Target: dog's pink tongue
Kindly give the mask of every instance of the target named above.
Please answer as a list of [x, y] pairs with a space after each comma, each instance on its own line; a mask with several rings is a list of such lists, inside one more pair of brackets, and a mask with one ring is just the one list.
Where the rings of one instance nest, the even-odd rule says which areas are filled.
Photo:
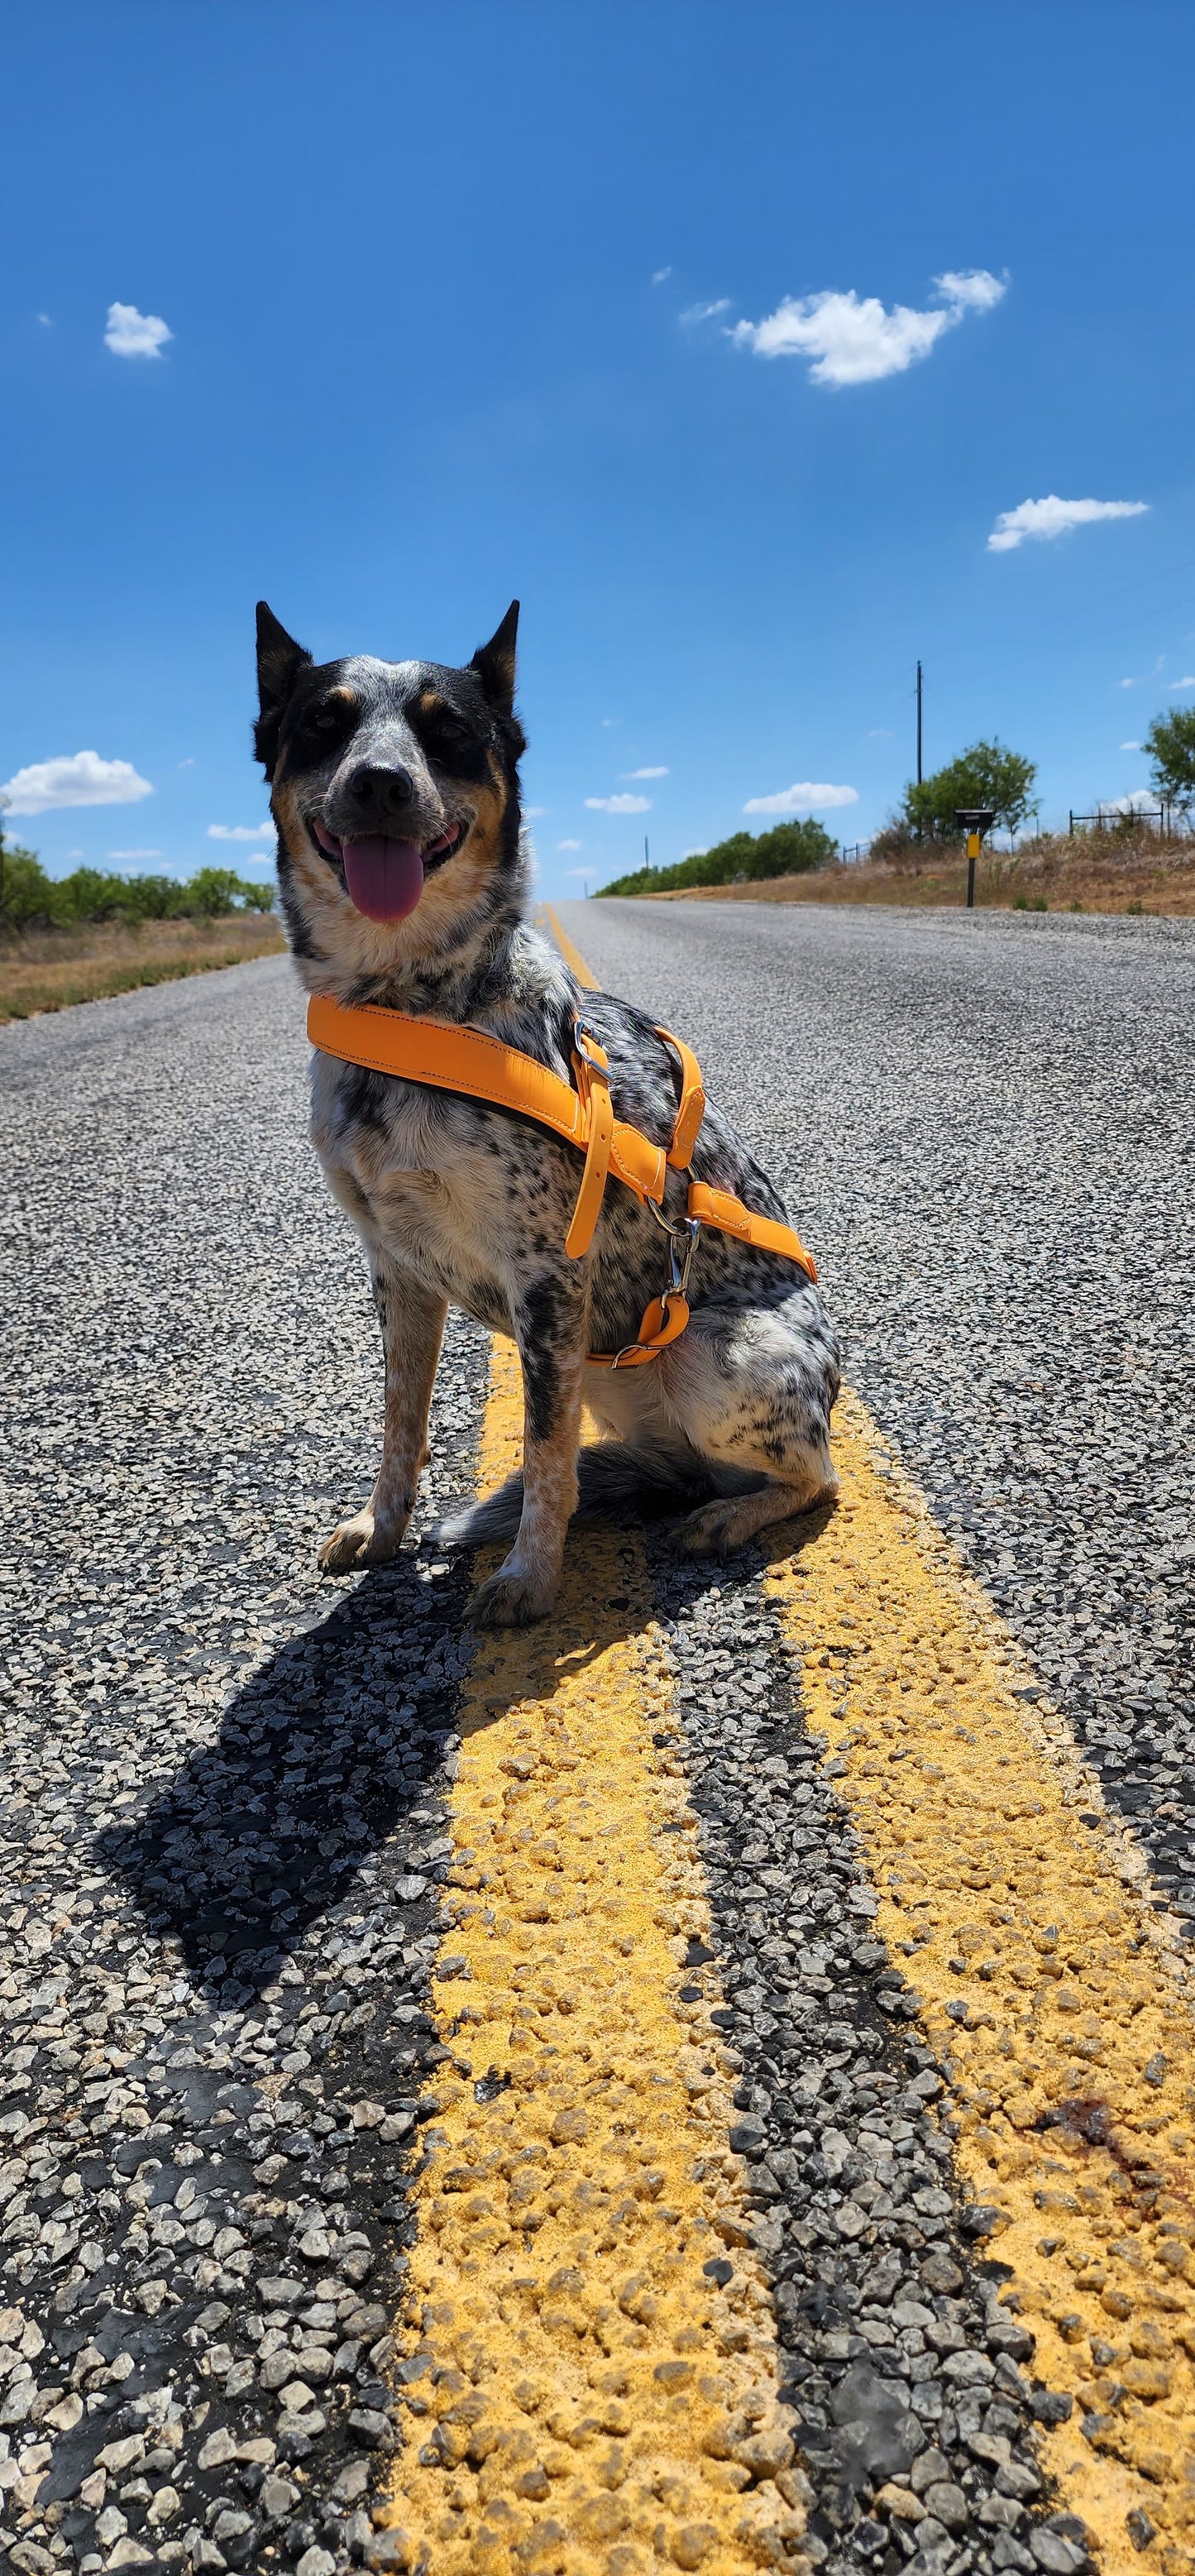
[[420, 899], [424, 885], [424, 868], [421, 850], [417, 844], [376, 836], [362, 836], [343, 841], [343, 862], [348, 890], [356, 909], [375, 921], [397, 921], [411, 914]]

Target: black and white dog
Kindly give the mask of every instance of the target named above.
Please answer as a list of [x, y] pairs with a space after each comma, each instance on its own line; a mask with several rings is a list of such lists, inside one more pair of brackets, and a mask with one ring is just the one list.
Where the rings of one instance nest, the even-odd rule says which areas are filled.
[[[665, 1241], [654, 1215], [612, 1179], [590, 1254], [572, 1261], [563, 1250], [581, 1173], [576, 1150], [518, 1114], [315, 1055], [312, 1136], [331, 1187], [361, 1233], [371, 1270], [386, 1359], [383, 1457], [369, 1504], [326, 1539], [320, 1561], [334, 1574], [393, 1557], [405, 1533], [426, 1448], [429, 1402], [449, 1303], [518, 1344], [526, 1399], [523, 1473], [442, 1533], [457, 1544], [513, 1535], [509, 1558], [474, 1597], [474, 1618], [512, 1625], [543, 1616], [553, 1601], [569, 1519], [580, 1508], [626, 1509], [643, 1488], [692, 1506], [681, 1533], [690, 1550], [724, 1555], [761, 1529], [833, 1492], [828, 1420], [838, 1386], [838, 1346], [819, 1293], [789, 1261], [710, 1230], [700, 1238], [689, 1286], [691, 1324], [654, 1362], [618, 1371], [586, 1368], [587, 1353], [626, 1347], [663, 1280]], [[255, 745], [271, 785], [283, 913], [293, 954], [307, 991], [481, 1028], [568, 1078], [578, 1015], [608, 1052], [614, 1113], [667, 1146], [679, 1097], [673, 1059], [646, 1016], [628, 1004], [581, 988], [555, 950], [529, 923], [517, 769], [525, 738], [514, 711], [516, 604], [466, 668], [353, 656], [317, 667], [263, 604], [258, 611], [259, 716]], [[780, 1196], [722, 1115], [708, 1108], [694, 1153], [694, 1176], [785, 1222]], [[582, 1402], [614, 1437], [578, 1454]], [[684, 1218], [687, 1182], [670, 1171], [665, 1212]]]

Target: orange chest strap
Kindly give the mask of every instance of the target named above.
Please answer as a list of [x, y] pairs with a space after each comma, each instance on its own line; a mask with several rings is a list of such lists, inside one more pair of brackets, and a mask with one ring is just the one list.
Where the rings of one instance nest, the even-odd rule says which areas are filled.
[[416, 1018], [374, 1005], [348, 1006], [319, 995], [308, 1002], [308, 1039], [321, 1052], [380, 1073], [473, 1097], [527, 1116], [585, 1154], [585, 1165], [564, 1248], [570, 1258], [581, 1258], [591, 1246], [611, 1172], [655, 1213], [669, 1241], [670, 1271], [667, 1288], [645, 1313], [637, 1340], [617, 1354], [591, 1354], [590, 1365], [617, 1367], [648, 1362], [686, 1329], [690, 1311], [684, 1290], [700, 1227], [709, 1225], [759, 1249], [790, 1259], [816, 1282], [816, 1265], [791, 1227], [752, 1212], [735, 1196], [690, 1178], [687, 1216], [675, 1227], [660, 1215], [667, 1167], [688, 1171], [706, 1106], [700, 1071], [691, 1050], [664, 1028], [657, 1031], [679, 1061], [682, 1087], [671, 1143], [666, 1152], [612, 1112], [606, 1053], [579, 1021], [572, 1060], [577, 1089], [531, 1057], [476, 1029]]

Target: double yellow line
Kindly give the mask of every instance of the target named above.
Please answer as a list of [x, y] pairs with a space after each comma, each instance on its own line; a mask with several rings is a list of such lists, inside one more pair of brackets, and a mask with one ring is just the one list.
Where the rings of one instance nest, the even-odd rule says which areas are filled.
[[[780, 2413], [775, 2333], [730, 2134], [733, 2061], [716, 2027], [709, 1919], [665, 1642], [657, 1630], [640, 1538], [588, 1526], [571, 1539], [559, 1609], [539, 1630], [484, 1641], [463, 1694], [461, 1767], [452, 1798], [454, 1865], [434, 2009], [451, 2061], [427, 2124], [403, 2342], [410, 2427], [388, 2510], [390, 2563], [443, 2576], [638, 2576], [659, 2563], [726, 2576], [785, 2559], [800, 2533], [805, 2487]], [[1034, 2375], [1075, 2400], [1070, 2420], [1042, 2434], [1043, 2464], [1110, 2571], [1150, 2562], [1181, 2576], [1195, 2536], [1195, 2209], [1190, 2146], [1195, 2070], [1184, 1970], [1131, 1843], [1104, 1815], [1099, 1791], [1005, 1630], [945, 1544], [858, 1401], [846, 1395], [835, 1419], [841, 1502], [817, 1536], [773, 1532], [768, 1581], [782, 1629], [801, 1659], [807, 1712], [868, 1855], [884, 1937], [946, 2076], [960, 2178], [1011, 2308], [1035, 2335]], [[519, 1457], [523, 1411], [514, 1354], [495, 1344], [480, 1480], [496, 1482]], [[555, 921], [559, 946], [586, 984], [595, 981]]]

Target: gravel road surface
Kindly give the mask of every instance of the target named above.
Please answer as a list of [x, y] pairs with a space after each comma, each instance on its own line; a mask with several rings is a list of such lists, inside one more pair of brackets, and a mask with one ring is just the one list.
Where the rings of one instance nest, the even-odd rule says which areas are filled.
[[785, 1189], [845, 1338], [847, 1373], [1035, 1662], [1140, 1837], [1173, 1907], [1195, 1926], [1195, 1311], [1195, 927], [1162, 921], [600, 901], [560, 906], [560, 918], [601, 982], [657, 1011], [716, 1073], [717, 1093]]
[[[443, 1876], [466, 1575], [418, 1544], [390, 1571], [331, 1586], [313, 1571], [316, 1538], [369, 1490], [381, 1378], [363, 1271], [306, 1146], [301, 1004], [285, 961], [269, 961], [0, 1032], [10, 1178], [5, 1198], [14, 1651], [6, 1710], [0, 2368], [0, 2492], [16, 2568], [296, 2566], [302, 2576], [404, 2562], [369, 2508], [400, 2428], [389, 2331], [404, 2273], [403, 2168], [442, 2048], [424, 2006]], [[1145, 925], [1110, 927], [598, 904], [567, 909], [568, 928], [601, 977], [680, 1028], [785, 1186], [847, 1335], [850, 1374], [1089, 1741], [1182, 1906], [1190, 1696], [1190, 1104], [1183, 1092], [1195, 948]], [[1041, 2493], [1026, 2435], [1069, 2401], [1033, 2384], [1029, 2338], [1002, 2312], [953, 2180], [938, 2079], [878, 1941], [861, 1860], [801, 1726], [800, 1678], [751, 1559], [711, 1580], [650, 1541], [691, 1752], [755, 2202], [814, 2509], [808, 2544], [815, 2565], [946, 2576], [999, 2567], [1075, 2576], [1084, 2534]], [[469, 1484], [485, 1379], [483, 1337], [457, 1324], [441, 1367], [425, 1518]], [[796, 1848], [823, 1936], [794, 1939], [784, 1926]]]

